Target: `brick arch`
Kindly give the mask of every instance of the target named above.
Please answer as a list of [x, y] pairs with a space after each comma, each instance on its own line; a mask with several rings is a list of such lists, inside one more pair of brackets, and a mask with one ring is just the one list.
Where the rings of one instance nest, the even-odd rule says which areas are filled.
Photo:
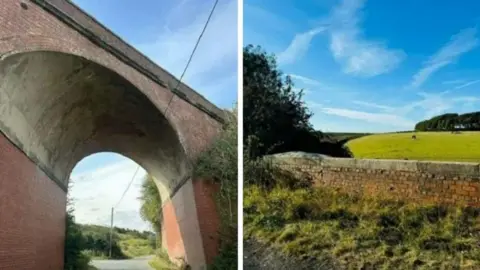
[[33, 34], [24, 34], [12, 33], [10, 34], [0, 33], [0, 59], [7, 58], [12, 55], [38, 51], [48, 51], [74, 55], [80, 57], [104, 67], [116, 73], [124, 78], [141, 91], [160, 111], [164, 111], [169, 107], [165, 117], [176, 131], [188, 157], [193, 159], [210, 144], [212, 140], [218, 133], [221, 127], [221, 123], [217, 120], [204, 113], [173, 93], [165, 81], [162, 86], [157, 82], [153, 81], [145, 76], [137, 70], [118, 58], [108, 53], [102, 48], [96, 46], [79, 34], [75, 32], [67, 39], [58, 34], [54, 33], [55, 29], [42, 29], [42, 31], [51, 31], [51, 33]]
[[[76, 55], [44, 50], [31, 50], [27, 52], [5, 54], [0, 60], [0, 130], [36, 167], [31, 174], [36, 182], [39, 176], [46, 186], [52, 186], [53, 182], [48, 183], [49, 178], [57, 183], [44, 193], [30, 194], [31, 203], [51, 197], [50, 193], [58, 195], [58, 188], [66, 190], [68, 177], [75, 164], [86, 156], [97, 152], [110, 151], [122, 154], [136, 161], [144, 167], [155, 178], [163, 203], [163, 215], [166, 222], [162, 231], [165, 236], [167, 249], [172, 258], [184, 257], [189, 263], [199, 266], [206, 264], [204, 250], [207, 237], [202, 233], [199, 210], [199, 203], [211, 205], [211, 201], [196, 193], [203, 192], [204, 187], [191, 181], [191, 156], [187, 155], [179, 134], [171, 124], [175, 119], [168, 120], [163, 114], [141, 90], [117, 73], [103, 66]], [[32, 215], [33, 220], [39, 219], [42, 227], [57, 226], [55, 234], [59, 237], [63, 231], [57, 214], [44, 218], [25, 209], [20, 213]], [[37, 251], [35, 256], [44, 256], [50, 262], [58, 261], [51, 258], [59, 254]], [[49, 208], [59, 208], [65, 210], [65, 201], [59, 202], [46, 202]], [[0, 229], [8, 232], [15, 227], [0, 225]], [[0, 167], [2, 162], [10, 158], [9, 154], [0, 156]], [[20, 181], [32, 181], [20, 175]], [[12, 199], [7, 198], [7, 203], [12, 203]], [[48, 270], [52, 265], [46, 264]], [[44, 228], [40, 228], [41, 235]]]
[[117, 152], [141, 161], [148, 167], [159, 182], [159, 186], [166, 186], [161, 198], [168, 199], [181, 184], [182, 179], [188, 178], [190, 174], [190, 161], [179, 138], [179, 134], [160, 110], [136, 87], [117, 73], [92, 61], [74, 55], [48, 51], [33, 51], [21, 53], [10, 54], [0, 60], [0, 124], [8, 138], [21, 147], [23, 151], [38, 163], [57, 182], [66, 183], [70, 172], [75, 164], [86, 156], [96, 152], [109, 151]]
[[[172, 88], [177, 84], [174, 77], [141, 54], [70, 2], [63, 0], [2, 0], [0, 11], [0, 63], [15, 56], [38, 52], [56, 52], [86, 60], [116, 74], [144, 95], [144, 99], [158, 112], [164, 112], [170, 101], [168, 113], [160, 117], [175, 134], [186, 155], [180, 159], [189, 163], [210, 144], [221, 128], [222, 111], [183, 83], [174, 95]], [[33, 143], [29, 133], [15, 143], [4, 136], [13, 133], [4, 126], [0, 127], [0, 269], [62, 269], [65, 213], [65, 183], [52, 176], [54, 171], [59, 176], [67, 175], [69, 168], [83, 155], [76, 153], [66, 164], [53, 162], [61, 158], [44, 151], [37, 151], [37, 158], [25, 151], [25, 146], [17, 142], [25, 142], [31, 150], [39, 143]], [[170, 236], [165, 246], [175, 246], [175, 252], [169, 252], [172, 257], [183, 256], [196, 269], [204, 265], [216, 252], [207, 255], [215, 244], [210, 244], [216, 236], [208, 221], [216, 219], [211, 199], [211, 190], [204, 183], [188, 178], [189, 173], [179, 174], [183, 185], [164, 189], [172, 192], [164, 202], [164, 220], [169, 220], [174, 226], [165, 225], [164, 230]], [[104, 149], [117, 150], [134, 159], [136, 154], [146, 161], [155, 159], [145, 158], [147, 151], [127, 151], [130, 149], [114, 149], [110, 142], [104, 139], [101, 148], [92, 143], [84, 154]], [[28, 125], [9, 125], [17, 129], [16, 134], [21, 134], [20, 130], [29, 129]], [[40, 157], [49, 162], [52, 166], [40, 166]], [[57, 134], [58, 142], [65, 140]], [[159, 178], [166, 178], [158, 172]], [[43, 134], [49, 134], [47, 128]], [[44, 158], [51, 155], [51, 159]], [[116, 125], [125, 127], [129, 125]]]

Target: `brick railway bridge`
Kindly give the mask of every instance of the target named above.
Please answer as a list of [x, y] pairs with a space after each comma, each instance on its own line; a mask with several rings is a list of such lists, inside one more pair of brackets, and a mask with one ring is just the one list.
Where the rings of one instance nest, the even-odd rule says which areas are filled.
[[201, 269], [212, 260], [218, 249], [218, 217], [212, 197], [214, 187], [191, 178], [192, 164], [198, 154], [209, 145], [219, 131], [226, 114], [183, 83], [176, 90], [177, 79], [144, 56], [68, 0], [1, 0], [0, 10], [0, 269], [29, 269], [42, 270], [63, 269], [66, 198], [69, 176], [76, 163], [90, 154], [107, 151], [120, 153], [136, 161], [154, 177], [163, 202], [163, 244], [171, 258], [183, 257], [194, 269]]

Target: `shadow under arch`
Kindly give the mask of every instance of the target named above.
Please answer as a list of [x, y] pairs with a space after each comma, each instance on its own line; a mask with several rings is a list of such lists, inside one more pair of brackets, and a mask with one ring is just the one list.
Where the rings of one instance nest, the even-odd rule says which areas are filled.
[[2, 58], [0, 65], [0, 128], [6, 136], [20, 148], [44, 170], [50, 177], [66, 186], [67, 180], [75, 164], [85, 157], [98, 152], [116, 152], [131, 158], [151, 173], [157, 181], [162, 200], [167, 200], [190, 174], [191, 166], [177, 132], [164, 115], [148, 98], [144, 93], [123, 77], [110, 69], [99, 64], [81, 57], [65, 53], [49, 51], [35, 51], [13, 54]]

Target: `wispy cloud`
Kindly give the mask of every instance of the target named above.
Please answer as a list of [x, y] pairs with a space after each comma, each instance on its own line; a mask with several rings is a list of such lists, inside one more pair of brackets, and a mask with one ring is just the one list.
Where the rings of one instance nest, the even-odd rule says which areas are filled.
[[304, 76], [293, 74], [289, 74], [289, 76], [293, 79], [301, 82], [308, 85], [317, 86], [322, 84], [317, 80], [309, 78]]
[[480, 80], [473, 80], [475, 81], [470, 81], [455, 87], [455, 89], [459, 89], [467, 87], [478, 83], [479, 81], [480, 83]]
[[438, 52], [431, 56], [427, 62], [426, 61], [424, 65], [413, 77], [411, 84], [412, 87], [418, 87], [422, 85], [431, 75], [440, 69], [455, 62], [461, 55], [467, 53], [478, 45], [477, 32], [476, 28], [469, 28], [461, 31], [455, 35], [451, 37], [450, 41], [441, 48]]
[[362, 101], [356, 100], [354, 101], [352, 101], [352, 103], [363, 106], [373, 108], [380, 109], [386, 111], [391, 111], [395, 109], [394, 107], [385, 105], [376, 104], [376, 103]]
[[390, 72], [394, 69], [402, 62], [406, 55], [402, 50], [388, 48], [385, 42], [374, 40], [369, 40], [364, 37], [362, 31], [359, 26], [360, 18], [360, 11], [364, 4], [364, 0], [344, 0], [340, 5], [333, 9], [331, 16], [328, 18], [330, 38], [330, 49], [336, 61], [341, 64], [345, 73], [365, 77], [371, 77]]
[[449, 85], [456, 84], [460, 84], [465, 83], [465, 80], [450, 80], [446, 81], [443, 81], [442, 84]]
[[325, 27], [320, 27], [308, 31], [304, 33], [297, 34], [286, 49], [280, 53], [278, 55], [277, 59], [279, 64], [282, 65], [290, 64], [303, 57], [307, 51], [313, 38], [321, 32], [325, 31]]
[[[204, 34], [185, 76], [184, 81], [209, 99], [218, 98], [217, 81], [222, 80], [229, 80], [229, 84], [222, 90], [236, 93], [236, 80], [230, 80], [237, 72], [237, 59], [238, 55], [237, 46], [237, 1], [231, 0], [219, 3]], [[178, 77], [182, 73], [209, 14], [212, 5], [206, 5], [202, 2], [189, 2], [181, 1], [173, 10], [174, 12], [168, 16], [168, 25], [160, 25], [152, 35], [157, 35], [154, 41], [144, 44], [135, 44], [139, 49], [161, 66]], [[231, 105], [235, 100], [221, 100], [216, 103]], [[235, 98], [236, 94], [227, 95], [230, 99]], [[196, 16], [186, 16], [186, 14], [193, 14]]]
[[[468, 109], [480, 102], [480, 97], [470, 96], [452, 96], [448, 90], [440, 93], [431, 93], [419, 92], [417, 99], [399, 106], [395, 106], [384, 104], [380, 104], [358, 100], [354, 100], [350, 103], [374, 109], [373, 113], [349, 108], [344, 106], [340, 107], [327, 107], [315, 102], [308, 103], [311, 108], [316, 112], [321, 112], [327, 114], [339, 116], [351, 119], [361, 120], [386, 126], [395, 126], [401, 129], [408, 128], [413, 128], [413, 125], [420, 120], [427, 119], [440, 114], [445, 113], [454, 108], [456, 112]], [[417, 116], [412, 118], [412, 114]]]
[[352, 119], [361, 120], [373, 123], [387, 125], [391, 126], [394, 125], [404, 128], [412, 128], [416, 124], [412, 121], [403, 117], [394, 114], [382, 113], [373, 113], [343, 108], [339, 108], [325, 107], [327, 108], [322, 108], [322, 112], [327, 114], [339, 116], [348, 118]]
[[455, 108], [458, 110], [463, 106], [480, 102], [480, 98], [472, 96], [447, 96], [451, 91], [445, 91], [438, 93], [430, 93], [420, 92], [416, 94], [420, 97], [415, 100], [399, 106], [392, 106], [361, 101], [352, 101], [352, 103], [378, 109], [385, 112], [405, 117], [410, 114], [415, 112], [425, 118], [429, 118], [439, 114], [448, 112], [448, 110]]

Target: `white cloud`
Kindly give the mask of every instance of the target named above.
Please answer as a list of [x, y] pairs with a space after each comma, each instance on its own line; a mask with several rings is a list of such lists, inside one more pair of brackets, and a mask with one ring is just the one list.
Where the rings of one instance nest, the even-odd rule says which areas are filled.
[[[132, 178], [138, 165], [131, 160], [125, 159], [125, 161], [116, 163], [88, 172], [77, 175], [71, 177], [73, 184], [69, 192], [73, 201], [74, 213], [76, 221], [85, 224], [93, 224], [110, 226], [110, 215], [111, 209], [120, 199], [122, 195]], [[142, 180], [146, 173], [141, 167], [137, 174], [125, 196], [114, 212], [114, 225], [120, 227], [141, 230], [150, 230], [150, 226], [141, 219], [139, 212], [141, 203], [138, 199], [140, 195], [140, 185]]]
[[[447, 112], [455, 107], [455, 111], [461, 111], [469, 108], [477, 103], [480, 103], [480, 97], [468, 96], [446, 96], [450, 91], [446, 91], [439, 93], [428, 93], [422, 92], [418, 93], [420, 98], [400, 106], [392, 106], [356, 100], [351, 103], [379, 110], [379, 112], [366, 112], [347, 108], [331, 107], [325, 107], [320, 104], [312, 102], [308, 103], [310, 107], [318, 109], [322, 113], [339, 116], [347, 118], [365, 121], [386, 126], [397, 126], [403, 128], [413, 128], [415, 121], [409, 116], [413, 113], [417, 114], [416, 120], [423, 120]], [[420, 119], [417, 117], [423, 113]]]
[[390, 106], [382, 105], [370, 102], [361, 101], [355, 100], [356, 101], [352, 101], [352, 103], [363, 106], [368, 107], [379, 109], [386, 111], [390, 111], [394, 110], [394, 107]]
[[457, 34], [451, 37], [450, 41], [441, 48], [438, 52], [431, 56], [429, 60], [424, 64], [423, 68], [416, 73], [413, 77], [411, 84], [411, 86], [416, 87], [420, 86], [434, 73], [440, 69], [455, 62], [462, 54], [466, 53], [474, 48], [478, 45], [478, 40], [476, 36], [476, 32], [477, 32], [475, 28], [469, 28], [461, 31]]
[[279, 64], [282, 65], [290, 64], [303, 57], [308, 50], [311, 42], [314, 37], [325, 30], [325, 27], [320, 27], [308, 31], [304, 33], [297, 34], [286, 49], [283, 52], [279, 53], [277, 59]]
[[455, 89], [459, 89], [467, 87], [478, 83], [479, 81], [480, 83], [480, 80], [473, 80], [475, 81], [470, 81], [455, 87]]
[[[212, 81], [225, 80], [237, 74], [237, 58], [238, 54], [237, 43], [237, 1], [232, 0], [228, 1], [220, 1], [202, 38], [183, 80], [208, 98], [218, 97], [218, 89]], [[151, 33], [157, 36], [154, 41], [146, 44], [135, 44], [139, 49], [158, 64], [166, 69], [175, 76], [180, 77], [187, 63], [191, 53], [211, 11], [211, 5], [206, 5], [203, 1], [186, 3], [182, 1], [169, 16], [166, 25], [160, 26], [157, 33]], [[232, 91], [236, 93], [236, 81], [229, 87], [225, 87], [222, 91]]]
[[365, 2], [362, 0], [344, 0], [341, 4], [334, 9], [329, 19], [330, 49], [336, 61], [341, 64], [345, 73], [365, 77], [371, 77], [390, 72], [394, 69], [402, 62], [406, 55], [403, 51], [395, 49], [389, 49], [384, 42], [372, 40], [368, 40], [362, 36], [362, 32], [359, 26], [359, 12]]
[[354, 110], [342, 108], [336, 108], [326, 107], [321, 109], [323, 113], [344, 117], [352, 119], [361, 120], [369, 122], [374, 123], [392, 126], [393, 125], [401, 127], [409, 128], [413, 128], [414, 122], [405, 118], [394, 114], [382, 113], [372, 113]]
[[297, 80], [305, 84], [310, 85], [317, 86], [322, 84], [318, 81], [304, 76], [293, 74], [289, 74], [289, 75], [292, 79]]
[[450, 80], [446, 81], [443, 81], [442, 84], [450, 85], [453, 84], [460, 84], [465, 83], [465, 80]]

